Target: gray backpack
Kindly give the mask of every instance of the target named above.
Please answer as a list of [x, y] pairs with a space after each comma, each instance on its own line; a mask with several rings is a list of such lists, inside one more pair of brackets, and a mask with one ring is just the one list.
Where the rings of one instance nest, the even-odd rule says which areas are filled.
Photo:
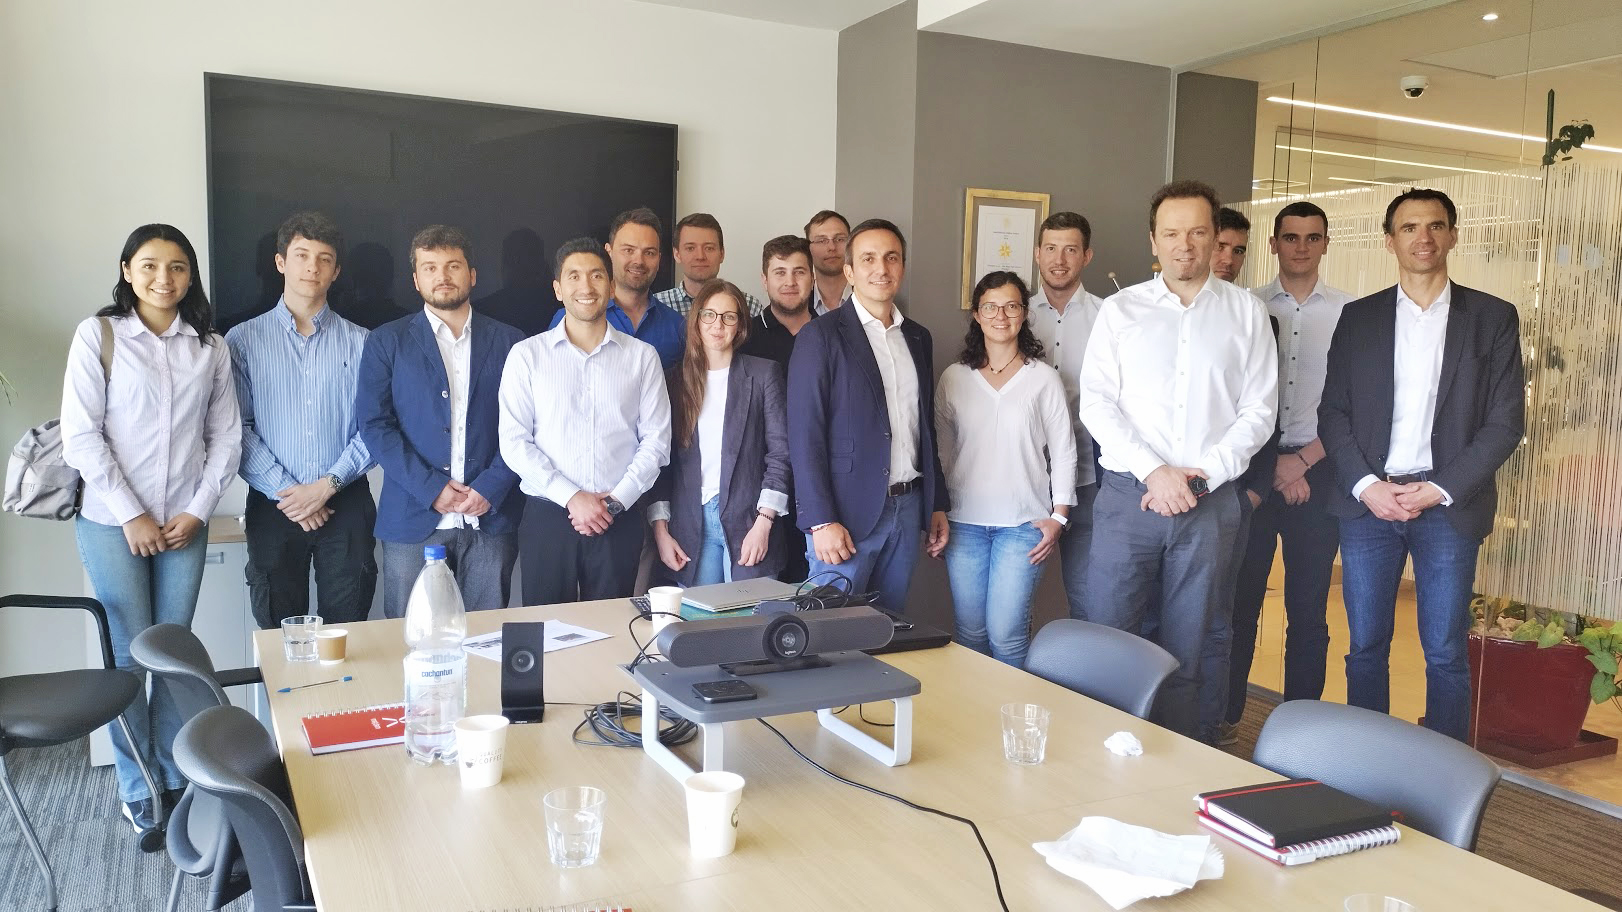
[[[59, 419], [54, 418], [27, 431], [12, 450], [8, 464], [3, 502], [0, 506], [6, 511], [26, 517], [64, 521], [72, 518], [79, 512], [83, 485], [79, 472], [64, 461]], [[114, 342], [112, 326], [107, 317], [101, 317], [101, 362], [105, 382], [110, 380]]]

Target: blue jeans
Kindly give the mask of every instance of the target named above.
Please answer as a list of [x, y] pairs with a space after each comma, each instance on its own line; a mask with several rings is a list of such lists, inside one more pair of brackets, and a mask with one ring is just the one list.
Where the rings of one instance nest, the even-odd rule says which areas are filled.
[[[161, 552], [151, 558], [132, 555], [121, 527], [96, 523], [80, 517], [74, 522], [78, 548], [97, 598], [107, 610], [116, 666], [145, 678], [145, 673], [132, 661], [128, 645], [137, 634], [154, 624], [171, 623], [189, 627], [195, 611], [206, 556], [207, 527], [200, 528], [186, 548]], [[156, 687], [149, 705], [144, 686], [124, 714], [142, 757], [156, 782], [167, 791], [180, 788], [186, 784], [172, 757], [172, 742], [183, 721], [166, 687]], [[120, 801], [131, 802], [152, 796], [119, 726], [110, 726]]]
[[921, 549], [923, 523], [921, 494], [915, 490], [899, 496], [887, 496], [879, 518], [873, 529], [865, 537], [853, 540], [855, 556], [839, 564], [826, 564], [816, 558], [810, 533], [806, 535], [808, 561], [812, 579], [817, 584], [832, 583], [834, 571], [850, 579], [853, 593], [877, 590], [876, 604], [891, 611], [904, 612], [910, 583]]
[[1389, 713], [1389, 656], [1394, 627], [1395, 601], [1405, 558], [1411, 554], [1414, 562], [1418, 631], [1426, 662], [1426, 727], [1461, 740], [1467, 740], [1471, 707], [1471, 689], [1467, 657], [1467, 635], [1471, 622], [1470, 605], [1480, 540], [1459, 534], [1445, 516], [1443, 507], [1433, 507], [1411, 521], [1383, 521], [1370, 514], [1340, 521], [1340, 544], [1343, 566], [1343, 592], [1351, 640], [1346, 662], [1348, 704]]
[[691, 556], [696, 562], [693, 586], [707, 585], [731, 581], [731, 563], [724, 531], [721, 524], [719, 498], [718, 494], [703, 505], [704, 535], [698, 554]]
[[1032, 595], [1045, 567], [1031, 564], [1027, 553], [1041, 541], [1042, 531], [1029, 522], [1018, 526], [989, 526], [952, 522], [945, 557], [954, 606], [956, 638], [962, 645], [1015, 667], [1023, 668], [1029, 646]]

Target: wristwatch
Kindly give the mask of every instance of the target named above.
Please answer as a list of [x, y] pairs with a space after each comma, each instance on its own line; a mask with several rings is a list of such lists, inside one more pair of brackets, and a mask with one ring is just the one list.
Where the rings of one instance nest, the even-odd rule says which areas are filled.
[[339, 477], [335, 474], [330, 473], [325, 476], [325, 478], [331, 486], [334, 493], [336, 493], [341, 490], [343, 486]]
[[1190, 491], [1194, 496], [1199, 497], [1205, 496], [1210, 491], [1205, 478], [1197, 475], [1190, 475], [1188, 478], [1188, 487]]
[[603, 498], [604, 504], [607, 511], [611, 517], [616, 517], [624, 512], [625, 507], [615, 496], [610, 495]]

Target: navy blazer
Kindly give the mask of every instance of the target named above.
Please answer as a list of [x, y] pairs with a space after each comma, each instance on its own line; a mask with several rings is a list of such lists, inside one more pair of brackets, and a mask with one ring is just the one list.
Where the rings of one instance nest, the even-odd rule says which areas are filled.
[[[1480, 540], [1491, 532], [1497, 503], [1495, 473], [1519, 444], [1524, 432], [1524, 376], [1516, 308], [1503, 299], [1453, 283], [1452, 287], [1435, 415], [1431, 435], [1432, 481], [1454, 498], [1451, 506], [1437, 506], [1461, 534]], [[1319, 434], [1334, 468], [1336, 491], [1327, 504], [1331, 513], [1349, 519], [1364, 516], [1368, 509], [1350, 495], [1354, 485], [1366, 475], [1385, 476], [1394, 404], [1396, 290], [1396, 285], [1345, 306], [1329, 351], [1324, 392], [1319, 411]]]
[[[810, 322], [797, 334], [788, 369], [789, 444], [796, 499], [796, 520], [802, 529], [830, 522], [842, 523], [856, 541], [875, 529], [890, 485], [890, 425], [881, 375], [854, 301]], [[934, 425], [934, 380], [931, 333], [916, 320], [908, 319], [900, 325], [918, 375], [920, 437], [917, 449], [923, 505], [923, 528], [927, 530], [932, 512], [949, 510], [949, 500], [939, 460]]]
[[[355, 410], [363, 441], [385, 473], [374, 532], [379, 540], [416, 544], [428, 538], [442, 518], [431, 506], [450, 479], [451, 443], [449, 384], [447, 372], [425, 312], [419, 312], [383, 325], [368, 335], [360, 364]], [[507, 467], [499, 453], [497, 396], [501, 372], [510, 349], [524, 338], [522, 331], [482, 314], [472, 322], [469, 389], [464, 448], [464, 479], [493, 505], [480, 520], [480, 531], [503, 533], [516, 531], [523, 504], [516, 474]]]
[[[719, 503], [733, 580], [774, 576], [785, 566], [788, 544], [781, 532], [774, 527], [764, 560], [749, 568], [736, 563], [745, 537], [755, 524], [762, 490], [790, 493], [786, 409], [781, 366], [767, 359], [736, 353], [731, 360], [722, 428]], [[696, 432], [691, 445], [684, 447], [672, 440], [671, 458], [655, 483], [653, 500], [670, 503], [669, 533], [692, 559], [680, 572], [661, 567], [678, 585], [691, 586], [697, 569], [697, 556], [705, 535], [701, 498], [702, 472], [700, 448]], [[680, 387], [680, 363], [667, 376], [667, 387], [674, 394]]]

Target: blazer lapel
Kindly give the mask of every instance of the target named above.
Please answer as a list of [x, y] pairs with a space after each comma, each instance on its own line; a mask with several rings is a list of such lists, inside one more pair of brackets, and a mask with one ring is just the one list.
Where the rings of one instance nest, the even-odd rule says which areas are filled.
[[726, 405], [724, 410], [720, 483], [721, 492], [730, 491], [730, 482], [737, 460], [741, 443], [740, 438], [745, 428], [752, 404], [751, 400], [754, 394], [754, 380], [740, 362], [740, 358], [735, 355], [729, 373]]
[[441, 355], [433, 329], [425, 313], [419, 311], [413, 321], [412, 334], [418, 343], [422, 356], [429, 368], [427, 373], [430, 378], [436, 378], [443, 392], [449, 390], [449, 379], [448, 370]]
[[[1395, 330], [1397, 286], [1393, 286], [1383, 296], [1375, 307], [1371, 309], [1369, 330], [1372, 341], [1369, 350], [1368, 381], [1370, 385], [1370, 399], [1375, 405], [1371, 419], [1380, 430], [1373, 438], [1389, 444], [1395, 396], [1395, 356], [1396, 334]], [[1374, 468], [1383, 473], [1384, 463]]]
[[478, 400], [482, 391], [482, 383], [493, 369], [499, 372], [504, 366], [505, 359], [501, 359], [499, 364], [492, 355], [496, 342], [489, 320], [484, 320], [479, 332], [473, 334], [471, 339], [469, 391], [469, 402]]
[[1465, 340], [1472, 334], [1473, 310], [1468, 301], [1467, 292], [1456, 284], [1450, 282], [1451, 294], [1438, 391], [1436, 415], [1442, 414], [1463, 353]]
[[881, 375], [870, 343], [856, 310], [856, 303], [853, 299], [850, 307], [841, 306], [835, 313], [839, 329], [850, 357], [867, 379], [874, 394], [880, 397], [881, 403], [884, 392]]

